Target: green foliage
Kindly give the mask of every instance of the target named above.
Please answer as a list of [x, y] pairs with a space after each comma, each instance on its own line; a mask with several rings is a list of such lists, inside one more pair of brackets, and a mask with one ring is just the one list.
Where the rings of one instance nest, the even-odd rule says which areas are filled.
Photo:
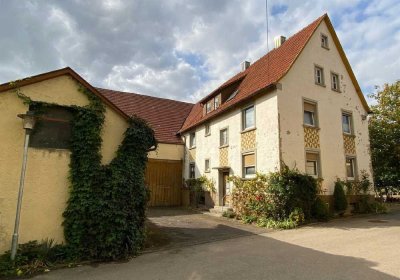
[[231, 209], [229, 209], [227, 210], [222, 213], [222, 216], [227, 218], [231, 218], [231, 219], [236, 217], [236, 216], [235, 212]]
[[369, 124], [371, 155], [375, 186], [379, 188], [387, 188], [391, 187], [400, 188], [400, 170], [399, 166], [400, 158], [400, 80], [392, 84], [386, 84], [378, 91], [370, 96], [375, 100], [377, 104], [371, 107], [373, 112]]
[[[71, 185], [69, 198], [66, 209], [63, 214], [64, 218], [64, 233], [68, 250], [75, 259], [92, 259], [111, 260], [124, 258], [136, 254], [143, 245], [145, 236], [145, 210], [149, 195], [144, 183], [144, 174], [147, 161], [147, 154], [150, 148], [157, 146], [154, 132], [145, 121], [135, 117], [129, 120], [129, 126], [124, 135], [124, 139], [119, 147], [115, 158], [107, 165], [101, 165], [102, 156], [101, 152], [102, 138], [101, 133], [105, 118], [105, 107], [101, 100], [87, 89], [80, 86], [79, 90], [89, 98], [89, 105], [83, 107], [75, 106], [67, 107], [73, 114], [70, 148], [71, 152], [69, 180]], [[42, 112], [49, 106], [58, 106], [60, 105], [33, 101], [22, 93], [17, 86], [15, 93], [38, 114]]]
[[361, 170], [360, 175], [360, 180], [351, 181], [345, 182], [341, 182], [343, 183], [346, 189], [346, 194], [349, 195], [367, 195], [371, 190], [372, 192], [372, 184], [370, 180], [369, 179], [369, 175], [365, 170]]
[[192, 190], [199, 192], [207, 191], [211, 192], [215, 192], [215, 182], [213, 179], [209, 179], [207, 176], [203, 175], [201, 177], [195, 178], [191, 178], [186, 180], [186, 183], [188, 187]]
[[343, 182], [338, 180], [338, 181], [335, 182], [334, 191], [334, 195], [333, 193], [334, 199], [334, 207], [335, 211], [340, 212], [342, 215], [347, 208], [347, 201], [346, 196], [344, 190], [344, 186]]
[[67, 247], [63, 245], [55, 244], [53, 240], [43, 240], [42, 242], [34, 241], [19, 245], [15, 261], [10, 260], [10, 251], [8, 251], [4, 254], [0, 256], [0, 276], [13, 276], [32, 275], [37, 273], [46, 271], [61, 263], [71, 261], [70, 255]]
[[319, 221], [328, 221], [329, 219], [329, 210], [325, 202], [323, 202], [321, 198], [317, 197], [312, 207], [312, 217], [316, 218]]
[[376, 201], [371, 201], [370, 197], [364, 196], [360, 198], [360, 199], [355, 205], [355, 212], [358, 213], [364, 214], [369, 213], [381, 214], [389, 212], [388, 211], [388, 210], [384, 203], [383, 203]]
[[271, 173], [270, 175], [257, 174], [255, 178], [248, 180], [244, 180], [239, 177], [230, 177], [229, 179], [235, 186], [232, 195], [232, 203], [237, 217], [248, 223], [256, 221], [260, 226], [271, 227], [278, 227], [291, 228], [296, 225], [302, 224], [305, 220], [311, 218], [311, 208], [314, 203], [318, 189], [317, 181], [310, 176], [300, 173], [296, 170], [292, 170], [285, 166], [280, 172]]

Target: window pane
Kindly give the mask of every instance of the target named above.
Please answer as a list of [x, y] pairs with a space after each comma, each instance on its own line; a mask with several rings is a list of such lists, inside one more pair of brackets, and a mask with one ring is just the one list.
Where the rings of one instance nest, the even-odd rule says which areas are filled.
[[347, 159], [346, 160], [346, 166], [347, 176], [348, 178], [352, 178], [356, 177], [354, 175], [354, 159], [349, 158]]
[[251, 175], [255, 175], [256, 171], [255, 166], [250, 166], [252, 167], [245, 167], [245, 176]]
[[189, 167], [189, 177], [191, 178], [195, 178], [195, 166], [192, 162]]
[[342, 115], [342, 119], [343, 131], [346, 133], [351, 133], [351, 117], [348, 115]]
[[196, 144], [196, 142], [195, 133], [191, 133], [193, 134], [190, 134], [190, 147], [194, 147]]
[[210, 162], [207, 158], [207, 160], [205, 160], [205, 171], [209, 171], [210, 169]]
[[311, 161], [307, 160], [306, 165], [306, 173], [309, 175], [316, 176], [317, 174], [317, 162], [315, 161]]
[[210, 134], [210, 126], [211, 125], [207, 124], [205, 126], [205, 134], [208, 135]]
[[225, 130], [221, 130], [220, 133], [220, 146], [226, 145], [228, 144], [228, 140], [227, 129], [223, 129]]
[[245, 129], [249, 128], [254, 127], [255, 122], [254, 111], [254, 107], [250, 107], [244, 111], [244, 129]]
[[304, 123], [308, 125], [314, 126], [314, 113], [306, 111], [304, 111]]

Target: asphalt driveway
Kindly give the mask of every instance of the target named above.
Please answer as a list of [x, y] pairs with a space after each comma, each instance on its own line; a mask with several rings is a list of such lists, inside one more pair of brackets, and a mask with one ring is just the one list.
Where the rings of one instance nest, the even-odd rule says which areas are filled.
[[[187, 213], [178, 211], [174, 214], [152, 212], [150, 219], [154, 224], [165, 228], [170, 234], [166, 243], [159, 246], [160, 250], [152, 249], [140, 256], [126, 263], [105, 264], [95, 267], [87, 266], [60, 270], [36, 277], [35, 279], [188, 279], [192, 280], [203, 279], [360, 279], [382, 279], [387, 280], [400, 279], [400, 212], [377, 216], [367, 216], [337, 220], [327, 223], [312, 225], [293, 230], [260, 232], [251, 226], [246, 226], [226, 220], [193, 213]], [[220, 237], [214, 239], [213, 233]], [[192, 239], [195, 244], [191, 244]]]

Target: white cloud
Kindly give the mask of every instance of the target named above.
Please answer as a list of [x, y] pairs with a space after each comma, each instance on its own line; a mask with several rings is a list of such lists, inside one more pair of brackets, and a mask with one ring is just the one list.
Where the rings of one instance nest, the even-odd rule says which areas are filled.
[[265, 20], [265, 1], [218, 0], [190, 1], [184, 0], [158, 1], [154, 0], [118, 1], [103, 0], [96, 5], [89, 1], [10, 1], [0, 0], [0, 36], [5, 39], [0, 42], [0, 81], [3, 82], [67, 66], [71, 66], [94, 85], [184, 100], [196, 101], [240, 70], [240, 63], [246, 59], [254, 61], [267, 52], [268, 48], [272, 48], [272, 38], [278, 34], [291, 35], [325, 12], [329, 13], [361, 86], [368, 91], [372, 90], [374, 85], [398, 79], [400, 39], [400, 2], [393, 0], [375, 0], [371, 1], [353, 0], [313, 1], [309, 0], [269, 1], [271, 12], [273, 4], [279, 6], [279, 13], [269, 16], [269, 36], [268, 41]]

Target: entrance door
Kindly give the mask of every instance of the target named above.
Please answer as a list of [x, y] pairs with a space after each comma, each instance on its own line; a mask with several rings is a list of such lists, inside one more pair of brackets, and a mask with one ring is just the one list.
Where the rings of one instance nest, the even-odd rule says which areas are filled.
[[227, 191], [228, 182], [229, 172], [222, 172], [222, 188], [223, 202], [223, 206], [229, 206], [230, 204], [230, 192]]

